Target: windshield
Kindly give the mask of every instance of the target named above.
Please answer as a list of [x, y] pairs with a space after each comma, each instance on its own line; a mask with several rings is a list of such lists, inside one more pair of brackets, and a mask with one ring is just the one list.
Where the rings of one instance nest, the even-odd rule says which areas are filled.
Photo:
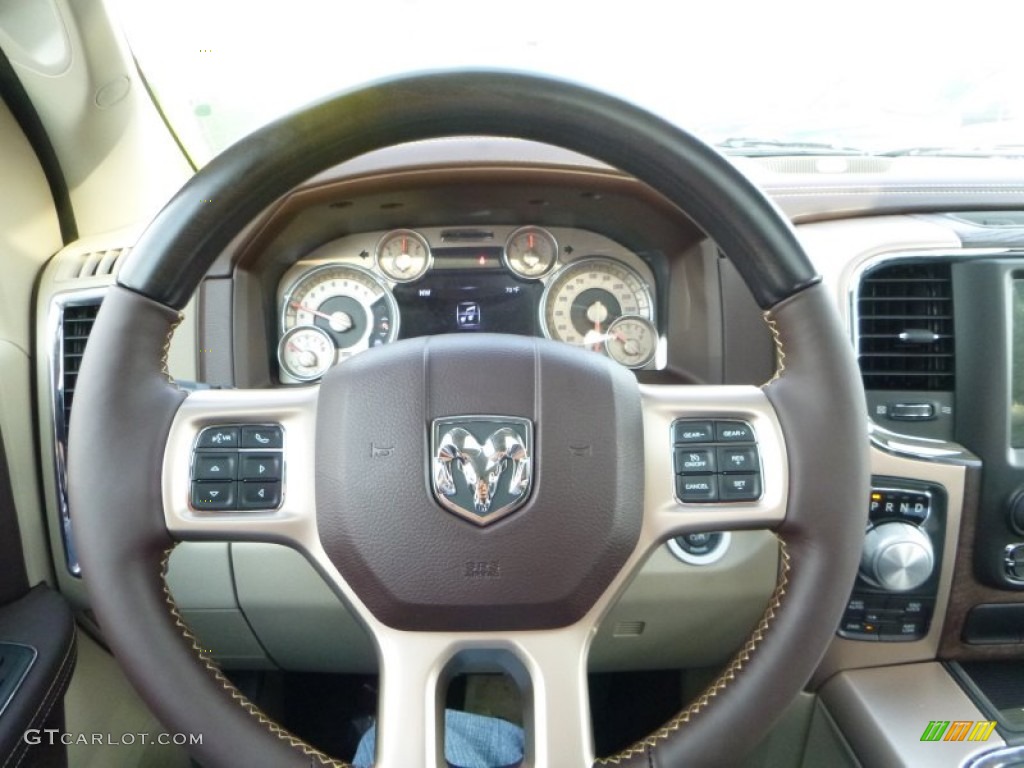
[[119, 13], [139, 64], [171, 124], [194, 161], [200, 165], [240, 137], [272, 119], [330, 93], [392, 74], [452, 67], [490, 67], [547, 73], [585, 83], [629, 99], [737, 155], [848, 152], [931, 154], [1024, 154], [1024, 75], [1012, 2], [977, 0], [946, 12], [940, 4], [910, 0], [823, 5], [819, 0], [678, 3], [650, 0], [608, 3], [601, 0], [520, 0], [506, 4], [461, 0], [383, 0], [355, 5], [334, 0], [290, 0], [285, 3], [230, 2], [226, 0], [120, 0]]

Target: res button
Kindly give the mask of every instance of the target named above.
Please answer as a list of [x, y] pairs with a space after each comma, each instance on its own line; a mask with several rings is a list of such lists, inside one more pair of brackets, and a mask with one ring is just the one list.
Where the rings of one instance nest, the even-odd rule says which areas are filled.
[[754, 473], [759, 471], [757, 452], [756, 448], [752, 446], [742, 447], [719, 447], [717, 451], [719, 471], [725, 473]]

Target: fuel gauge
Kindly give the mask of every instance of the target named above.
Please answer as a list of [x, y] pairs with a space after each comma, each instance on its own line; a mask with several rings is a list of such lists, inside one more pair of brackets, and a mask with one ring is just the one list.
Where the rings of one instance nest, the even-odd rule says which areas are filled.
[[645, 367], [654, 357], [658, 341], [657, 330], [651, 322], [638, 316], [626, 315], [615, 320], [608, 326], [605, 347], [609, 357], [624, 366], [635, 369]]
[[278, 357], [282, 370], [295, 379], [301, 381], [312, 381], [321, 377], [334, 362], [336, 355], [334, 342], [326, 332], [316, 326], [296, 326], [283, 335], [279, 344]]
[[553, 235], [545, 229], [534, 226], [520, 227], [511, 233], [506, 242], [503, 258], [509, 269], [521, 277], [530, 278], [537, 278], [548, 272], [555, 263], [558, 253], [558, 246]]

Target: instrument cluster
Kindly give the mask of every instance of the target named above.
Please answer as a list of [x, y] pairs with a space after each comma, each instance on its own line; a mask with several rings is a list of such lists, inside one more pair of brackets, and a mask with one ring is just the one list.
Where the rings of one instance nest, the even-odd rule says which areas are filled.
[[546, 337], [605, 355], [630, 369], [664, 368], [665, 344], [658, 327], [655, 282], [650, 266], [634, 253], [604, 236], [576, 228], [514, 227], [445, 227], [404, 229], [348, 236], [326, 243], [295, 264], [283, 276], [278, 286], [279, 334], [277, 353], [282, 383], [310, 382], [319, 379], [331, 365], [401, 338], [444, 333], [511, 333]]

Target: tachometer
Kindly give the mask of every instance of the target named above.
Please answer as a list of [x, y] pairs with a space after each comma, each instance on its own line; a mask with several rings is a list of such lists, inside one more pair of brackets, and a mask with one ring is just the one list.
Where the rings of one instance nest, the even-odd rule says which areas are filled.
[[399, 321], [398, 309], [391, 292], [370, 272], [355, 266], [338, 264], [318, 267], [301, 276], [287, 293], [281, 313], [283, 333], [298, 326], [314, 326], [327, 334], [336, 350], [336, 359], [340, 361], [369, 348], [392, 342], [397, 336]]
[[633, 269], [617, 261], [603, 257], [592, 257], [571, 263], [555, 274], [545, 290], [541, 305], [541, 324], [544, 334], [550, 338], [605, 353], [609, 327], [622, 316], [633, 316], [654, 322], [654, 304], [648, 285]]

